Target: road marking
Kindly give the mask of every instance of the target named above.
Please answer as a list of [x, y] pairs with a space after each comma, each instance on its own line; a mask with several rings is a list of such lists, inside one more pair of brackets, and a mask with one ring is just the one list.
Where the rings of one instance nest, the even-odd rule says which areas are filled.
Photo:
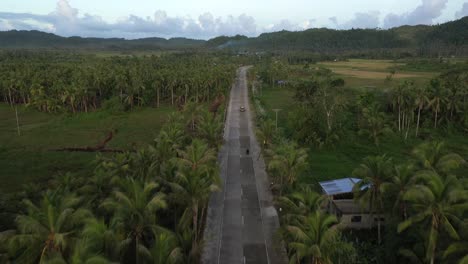
[[244, 216], [242, 216], [242, 226], [244, 226]]
[[247, 263], [246, 262], [246, 259], [244, 255], [243, 257], [243, 264]]

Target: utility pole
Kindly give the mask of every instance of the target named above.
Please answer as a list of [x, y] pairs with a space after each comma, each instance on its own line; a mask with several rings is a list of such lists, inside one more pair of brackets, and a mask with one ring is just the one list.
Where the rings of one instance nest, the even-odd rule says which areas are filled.
[[278, 127], [278, 112], [282, 110], [283, 109], [271, 109], [275, 112], [276, 118], [276, 129], [275, 127], [276, 131]]

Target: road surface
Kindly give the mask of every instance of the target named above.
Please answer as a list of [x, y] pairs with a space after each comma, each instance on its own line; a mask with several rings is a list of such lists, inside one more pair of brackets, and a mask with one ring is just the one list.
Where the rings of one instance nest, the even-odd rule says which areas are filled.
[[[247, 263], [264, 264], [280, 264], [287, 263], [284, 249], [281, 244], [276, 238], [276, 231], [279, 225], [277, 213], [272, 203], [272, 197], [263, 159], [260, 154], [260, 148], [255, 138], [253, 122], [249, 104], [246, 74], [248, 67], [242, 67], [238, 70], [236, 81], [231, 90], [224, 132], [224, 144], [218, 156], [220, 164], [220, 174], [223, 186], [223, 190], [212, 195], [209, 203], [206, 226], [204, 236], [205, 243], [202, 258], [202, 264], [242, 264]], [[241, 106], [245, 106], [246, 112], [239, 111]]]

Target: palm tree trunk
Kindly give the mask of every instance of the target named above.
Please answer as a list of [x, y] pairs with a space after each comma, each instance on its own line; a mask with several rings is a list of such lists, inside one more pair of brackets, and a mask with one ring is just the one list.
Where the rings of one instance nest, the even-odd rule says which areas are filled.
[[197, 244], [198, 238], [198, 201], [197, 201], [192, 205], [193, 217], [193, 225], [194, 237], [192, 243], [192, 249], [195, 249]]
[[401, 107], [399, 104], [398, 109], [398, 131], [401, 131]]
[[378, 222], [377, 220], [378, 228], [378, 243], [380, 246], [381, 242], [381, 226], [380, 219], [380, 215], [378, 215]]
[[138, 247], [138, 238], [135, 238], [135, 256], [136, 264], [140, 263], [139, 262]]
[[157, 91], [157, 108], [161, 107], [160, 106], [160, 89], [158, 86]]
[[171, 103], [173, 107], [174, 104], [174, 88], [171, 84]]
[[417, 125], [416, 129], [416, 133], [415, 134], [417, 138], [418, 135], [420, 120], [421, 107], [419, 107], [418, 110]]

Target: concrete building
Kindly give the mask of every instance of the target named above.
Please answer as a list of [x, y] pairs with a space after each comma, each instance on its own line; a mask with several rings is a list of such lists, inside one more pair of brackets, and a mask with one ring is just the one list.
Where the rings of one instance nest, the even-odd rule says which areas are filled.
[[[330, 181], [319, 182], [323, 192], [328, 198], [325, 204], [325, 208], [328, 213], [336, 215], [339, 220], [341, 225], [345, 228], [362, 229], [371, 228], [377, 225], [378, 216], [370, 213], [369, 208], [355, 202], [353, 190], [354, 186], [361, 181], [361, 179], [355, 178], [344, 178]], [[381, 225], [385, 221], [381, 215]]]

